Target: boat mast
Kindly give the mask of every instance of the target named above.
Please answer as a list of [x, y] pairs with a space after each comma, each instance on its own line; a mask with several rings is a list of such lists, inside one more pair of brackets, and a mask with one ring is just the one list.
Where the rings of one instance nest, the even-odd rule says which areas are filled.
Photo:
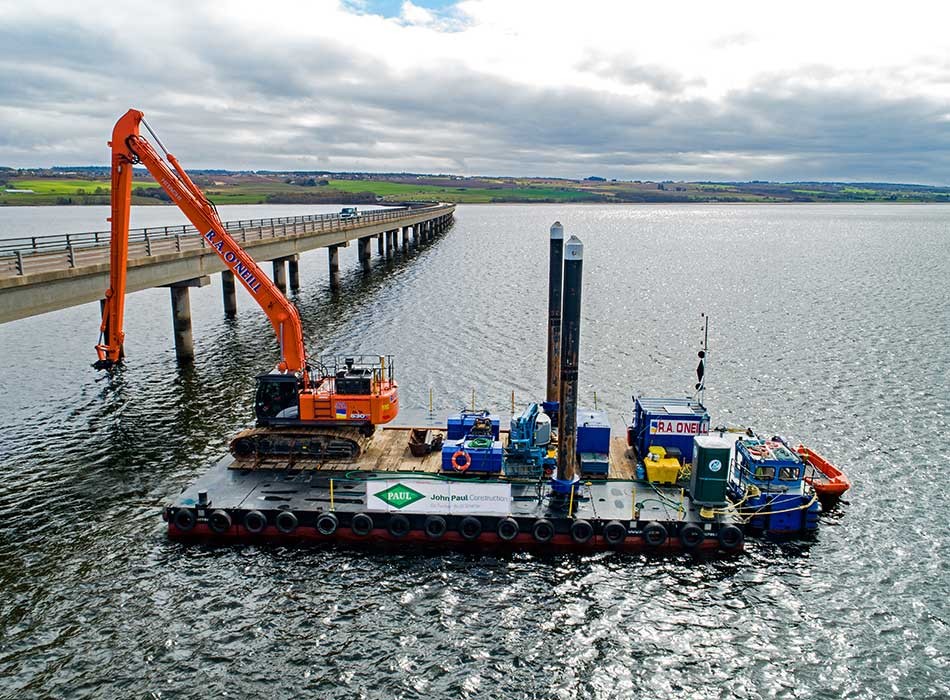
[[699, 362], [696, 372], [698, 381], [695, 386], [698, 393], [698, 399], [701, 404], [704, 402], [705, 388], [706, 365], [708, 358], [708, 317], [704, 312], [701, 315], [704, 321], [704, 325], [703, 329], [704, 335], [702, 349], [698, 352]]

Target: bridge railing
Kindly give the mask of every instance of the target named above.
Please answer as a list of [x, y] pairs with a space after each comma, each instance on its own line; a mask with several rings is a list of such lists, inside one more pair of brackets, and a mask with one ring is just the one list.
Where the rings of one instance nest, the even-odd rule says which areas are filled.
[[[21, 276], [26, 274], [99, 263], [109, 260], [110, 231], [15, 238], [0, 240], [0, 276]], [[402, 219], [411, 211], [416, 212], [443, 206], [435, 205], [431, 207], [416, 208], [404, 207], [362, 211], [357, 217], [340, 218], [340, 214], [327, 214], [242, 220], [222, 222], [229, 233], [240, 242], [279, 238], [300, 233], [332, 232], [359, 228], [367, 224]], [[144, 257], [170, 252], [180, 252], [206, 247], [204, 238], [193, 225], [185, 225], [138, 228], [129, 230], [129, 259]]]

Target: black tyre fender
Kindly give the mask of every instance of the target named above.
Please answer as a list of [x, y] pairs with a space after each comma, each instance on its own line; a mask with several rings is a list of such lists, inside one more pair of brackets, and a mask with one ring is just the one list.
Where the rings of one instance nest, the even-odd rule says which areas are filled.
[[622, 544], [627, 535], [627, 528], [621, 521], [613, 520], [604, 525], [603, 536], [608, 545], [615, 546]]
[[284, 534], [292, 534], [297, 528], [299, 523], [295, 514], [288, 510], [279, 512], [276, 517], [275, 522], [277, 529]]
[[594, 534], [594, 529], [590, 522], [586, 520], [581, 519], [575, 521], [571, 524], [570, 533], [572, 540], [578, 544], [586, 544], [591, 540]]
[[458, 529], [459, 534], [467, 541], [474, 541], [480, 536], [483, 528], [481, 521], [477, 518], [473, 516], [466, 516], [459, 522]]
[[535, 541], [542, 544], [550, 542], [553, 538], [556, 531], [553, 523], [547, 519], [544, 518], [536, 520], [532, 527], [532, 535]]
[[351, 523], [351, 529], [354, 534], [361, 537], [369, 535], [373, 528], [374, 524], [371, 516], [365, 513], [358, 513], [353, 516]]
[[252, 534], [260, 534], [267, 527], [267, 518], [261, 511], [253, 510], [246, 513], [243, 519], [245, 529]]
[[406, 536], [412, 527], [409, 520], [404, 514], [395, 514], [390, 517], [387, 527], [389, 534], [394, 537], [399, 538]]
[[320, 535], [331, 536], [335, 534], [339, 526], [339, 522], [337, 516], [333, 513], [327, 512], [321, 514], [316, 521], [316, 529]]
[[173, 522], [176, 528], [181, 531], [187, 532], [193, 529], [197, 521], [197, 517], [193, 510], [186, 508], [182, 508], [177, 511], [173, 518]]
[[668, 533], [664, 525], [658, 522], [652, 521], [645, 525], [642, 531], [642, 537], [645, 544], [650, 547], [660, 547], [668, 540]]
[[212, 512], [209, 517], [209, 525], [212, 531], [218, 534], [223, 534], [232, 528], [232, 520], [230, 515], [225, 511], [219, 509]]
[[742, 546], [744, 539], [744, 533], [737, 525], [729, 524], [719, 530], [718, 539], [720, 546], [725, 550], [735, 550]]
[[432, 539], [439, 539], [447, 532], [447, 524], [444, 517], [436, 515], [429, 515], [424, 522], [424, 530], [426, 535]]
[[513, 518], [507, 517], [500, 520], [499, 521], [496, 528], [496, 533], [499, 538], [504, 541], [509, 542], [515, 539], [520, 531], [519, 523]]
[[688, 549], [693, 549], [699, 547], [705, 539], [705, 532], [700, 526], [694, 523], [689, 523], [682, 528], [679, 536], [681, 544]]

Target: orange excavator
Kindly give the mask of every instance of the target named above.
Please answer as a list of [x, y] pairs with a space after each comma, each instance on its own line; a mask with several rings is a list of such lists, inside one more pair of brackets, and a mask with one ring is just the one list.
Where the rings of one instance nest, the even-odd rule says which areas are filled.
[[[280, 348], [280, 360], [272, 372], [258, 376], [255, 404], [256, 427], [240, 432], [231, 442], [231, 450], [238, 458], [299, 457], [314, 459], [353, 459], [359, 456], [377, 425], [391, 421], [398, 414], [398, 393], [390, 358], [337, 358], [332, 360], [308, 362], [304, 346], [302, 326], [298, 310], [228, 233], [215, 209], [173, 156], [167, 152], [144, 120], [142, 111], [130, 110], [115, 124], [111, 143], [112, 168], [110, 286], [105, 295], [95, 369], [108, 369], [122, 361], [124, 336], [123, 329], [133, 165], [141, 162], [203, 237], [205, 246], [219, 257], [264, 311], [275, 330]], [[167, 158], [167, 163], [140, 133], [140, 124], [144, 124]]]

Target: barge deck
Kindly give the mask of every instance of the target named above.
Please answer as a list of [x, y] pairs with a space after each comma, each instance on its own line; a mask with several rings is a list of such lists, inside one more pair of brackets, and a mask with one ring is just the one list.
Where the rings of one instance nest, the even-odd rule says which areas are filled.
[[637, 481], [635, 457], [621, 436], [611, 438], [608, 475], [583, 477], [576, 494], [566, 502], [552, 494], [549, 479], [511, 479], [503, 475], [443, 473], [439, 452], [416, 458], [409, 451], [410, 427], [378, 429], [364, 455], [352, 462], [224, 457], [165, 508], [170, 537], [181, 540], [304, 542], [340, 542], [382, 545], [404, 543], [585, 551], [611, 549], [628, 551], [741, 550], [744, 537], [731, 508], [702, 514], [682, 487]]

